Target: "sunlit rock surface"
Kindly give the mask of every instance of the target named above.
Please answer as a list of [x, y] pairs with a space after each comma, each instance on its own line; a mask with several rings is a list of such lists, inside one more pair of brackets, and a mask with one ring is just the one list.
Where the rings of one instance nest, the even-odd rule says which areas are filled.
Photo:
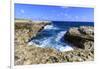
[[94, 48], [94, 27], [90, 26], [80, 26], [79, 28], [77, 27], [73, 27], [68, 30], [68, 33], [67, 31], [64, 37], [65, 41], [67, 41], [71, 43], [77, 47], [82, 49], [89, 50], [93, 50]]
[[[92, 61], [94, 60], [94, 52], [92, 49], [91, 51], [84, 48], [85, 46], [86, 48], [86, 45], [90, 44], [94, 45], [92, 44], [93, 42], [93, 37], [92, 35], [90, 36], [91, 38], [82, 37], [84, 36], [82, 35], [83, 36], [78, 38], [80, 39], [84, 39], [82, 38], [90, 39], [87, 42], [83, 43], [85, 45], [81, 47], [84, 47], [80, 49], [81, 48], [77, 48], [76, 50], [71, 51], [61, 52], [51, 48], [42, 48], [38, 47], [34, 44], [32, 45], [28, 45], [28, 41], [33, 37], [36, 37], [43, 28], [44, 26], [48, 24], [48, 23], [43, 22], [37, 23], [34, 22], [33, 24], [31, 20], [30, 22], [26, 23], [28, 22], [24, 23], [16, 23], [15, 21], [15, 52], [14, 50], [15, 56], [14, 55], [15, 60], [15, 63], [13, 64], [18, 65], [23, 65], [38, 64], [56, 63], [74, 62]], [[76, 32], [77, 35], [76, 36], [81, 33], [78, 30], [77, 32], [78, 27], [77, 29], [75, 28], [76, 31], [75, 32], [71, 32], [74, 33], [71, 35], [75, 35]], [[92, 30], [89, 34], [89, 32], [86, 32], [88, 33], [84, 32], [85, 31], [83, 27], [82, 29], [83, 30], [82, 33], [84, 33], [84, 35], [88, 35], [92, 33]], [[69, 35], [65, 36], [66, 37]], [[80, 30], [81, 31], [81, 28]], [[69, 31], [70, 33], [70, 30]]]

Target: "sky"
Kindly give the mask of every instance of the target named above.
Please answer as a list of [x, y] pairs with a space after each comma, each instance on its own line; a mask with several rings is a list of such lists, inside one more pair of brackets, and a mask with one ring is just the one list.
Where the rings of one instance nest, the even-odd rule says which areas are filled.
[[57, 6], [43, 5], [39, 5], [25, 4], [17, 4], [17, 2], [14, 6], [15, 10], [14, 8], [14, 12], [15, 18], [27, 19], [36, 20], [40, 20], [44, 21], [42, 20], [53, 21], [80, 21], [89, 22], [93, 22], [94, 20], [94, 8], [90, 8], [76, 7], [62, 6]]

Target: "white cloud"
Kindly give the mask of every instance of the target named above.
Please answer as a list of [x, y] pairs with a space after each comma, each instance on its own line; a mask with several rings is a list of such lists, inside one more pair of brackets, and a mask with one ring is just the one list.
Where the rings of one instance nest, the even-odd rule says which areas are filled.
[[20, 11], [21, 13], [25, 13], [25, 12], [22, 8]]

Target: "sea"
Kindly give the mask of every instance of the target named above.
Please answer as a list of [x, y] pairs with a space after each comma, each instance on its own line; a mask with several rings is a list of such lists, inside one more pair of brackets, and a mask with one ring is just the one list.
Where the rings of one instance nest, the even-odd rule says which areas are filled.
[[64, 39], [64, 35], [68, 30], [69, 28], [73, 27], [88, 26], [94, 26], [94, 22], [77, 22], [65, 21], [67, 22], [63, 21], [52, 21], [50, 25], [45, 26], [43, 30], [36, 36], [38, 37], [34, 37], [29, 43], [30, 44], [35, 44], [33, 43], [37, 44], [37, 46], [44, 48], [49, 48], [47, 47], [52, 48], [53, 48], [59, 51], [68, 51], [73, 50], [73, 48], [70, 43], [65, 42]]

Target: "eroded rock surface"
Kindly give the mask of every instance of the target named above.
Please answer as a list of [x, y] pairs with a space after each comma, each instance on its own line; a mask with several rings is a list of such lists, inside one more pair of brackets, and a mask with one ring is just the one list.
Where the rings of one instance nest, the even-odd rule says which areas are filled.
[[80, 26], [79, 28], [77, 27], [70, 28], [67, 33], [66, 33], [64, 37], [65, 41], [67, 41], [71, 43], [77, 47], [87, 50], [93, 50], [94, 48], [93, 49], [94, 45], [94, 27], [88, 26]]
[[[22, 23], [19, 22], [15, 23], [15, 39], [16, 41], [14, 42], [19, 43], [21, 44], [22, 42], [22, 44], [28, 42], [30, 40], [32, 39], [30, 38], [36, 37], [41, 30], [43, 30], [46, 25], [50, 24], [51, 23], [41, 22], [36, 23], [34, 22], [26, 22], [24, 23], [20, 22]], [[16, 34], [16, 32], [17, 32], [17, 33]]]
[[[31, 37], [35, 37], [39, 31], [43, 30], [42, 29], [45, 25], [41, 23], [41, 24], [34, 23], [34, 24], [29, 23], [23, 24], [25, 23], [21, 24], [20, 23], [18, 24], [15, 23], [15, 52], [14, 50], [15, 56], [14, 55], [15, 59], [15, 63], [13, 64], [18, 65], [23, 65], [38, 64], [54, 63], [58, 63], [71, 62], [78, 62], [89, 61], [93, 61], [94, 59], [94, 51], [92, 49], [95, 49], [93, 48], [91, 49], [91, 46], [95, 46], [93, 44], [93, 37], [92, 33], [93, 35], [92, 30], [90, 33], [85, 30], [84, 31], [84, 27], [82, 28], [81, 26], [79, 30], [79, 28], [74, 28], [70, 30], [69, 30], [68, 34], [66, 33], [67, 35], [64, 36], [67, 37], [66, 41], [70, 36], [70, 39], [68, 39], [72, 42], [79, 42], [76, 44], [80, 43], [82, 46], [83, 44], [82, 49], [73, 50], [73, 51], [60, 52], [54, 49], [50, 48], [44, 48], [36, 47], [36, 45], [28, 45], [27, 43]], [[92, 38], [87, 38], [86, 39], [87, 35], [91, 37]], [[84, 38], [83, 34], [86, 35]], [[81, 34], [82, 36], [79, 35]], [[71, 41], [72, 39], [73, 41]], [[85, 39], [85, 43], [84, 41]], [[89, 48], [90, 50], [88, 50]]]
[[91, 52], [86, 50], [82, 50], [82, 49], [72, 51], [62, 52], [58, 52], [57, 50], [50, 48], [43, 48], [32, 46], [22, 45], [18, 45], [20, 46], [16, 46], [15, 49], [15, 65], [20, 65], [35, 64], [41, 64], [54, 63], [58, 63], [73, 62], [78, 62], [89, 61], [93, 61], [94, 56], [92, 50]]

